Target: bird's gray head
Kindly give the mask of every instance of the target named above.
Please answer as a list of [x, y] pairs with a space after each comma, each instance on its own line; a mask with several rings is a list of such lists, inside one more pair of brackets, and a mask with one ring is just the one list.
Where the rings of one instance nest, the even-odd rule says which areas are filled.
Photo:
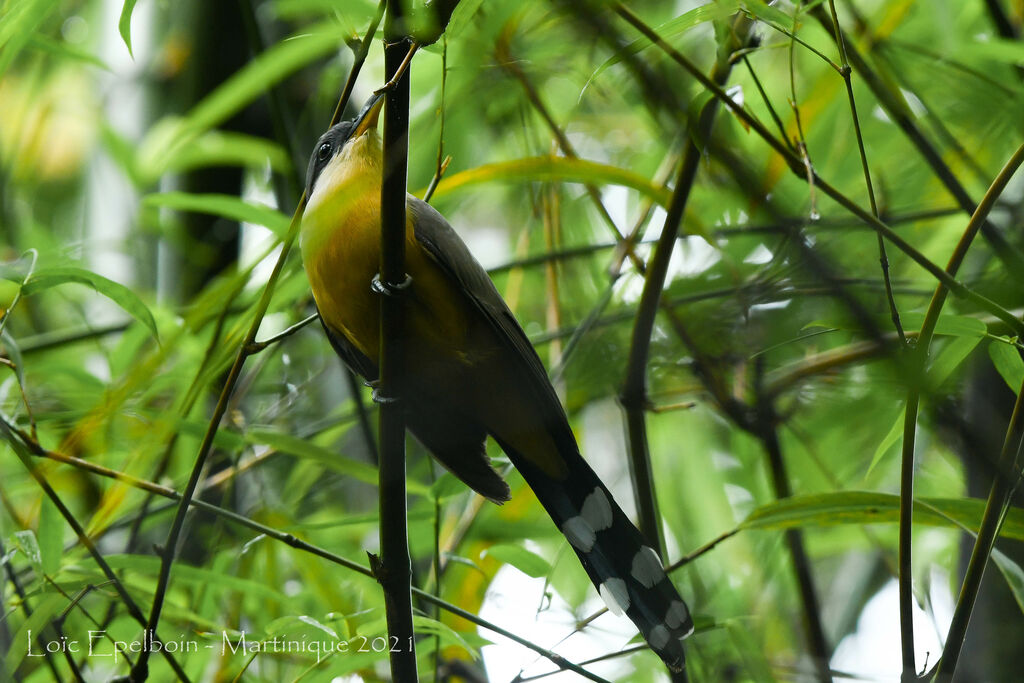
[[323, 170], [336, 155], [351, 141], [360, 136], [368, 130], [376, 127], [379, 114], [384, 102], [383, 94], [374, 94], [367, 102], [358, 116], [351, 120], [341, 122], [333, 126], [320, 137], [311, 156], [307, 169], [306, 182], [306, 192], [307, 200], [311, 197], [318, 178]]

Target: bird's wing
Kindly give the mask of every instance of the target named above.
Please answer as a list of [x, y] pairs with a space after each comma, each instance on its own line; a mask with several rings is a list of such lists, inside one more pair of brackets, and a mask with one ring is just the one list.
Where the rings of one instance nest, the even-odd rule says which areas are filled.
[[337, 354], [349, 368], [370, 382], [375, 381], [378, 376], [376, 363], [366, 356], [342, 334], [331, 329], [320, 315], [320, 321], [331, 344]]
[[546, 414], [547, 427], [553, 431], [562, 449], [579, 452], [562, 406], [549, 380], [544, 366], [525, 333], [486, 272], [443, 216], [427, 203], [410, 195], [408, 201], [415, 228], [415, 237], [441, 269], [456, 282], [495, 331], [495, 337], [522, 363], [517, 371], [524, 371], [536, 399]]

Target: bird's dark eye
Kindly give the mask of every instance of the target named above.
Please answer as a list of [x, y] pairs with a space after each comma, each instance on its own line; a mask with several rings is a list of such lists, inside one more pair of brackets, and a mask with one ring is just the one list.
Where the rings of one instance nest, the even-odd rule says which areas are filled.
[[331, 143], [325, 142], [320, 145], [317, 151], [317, 157], [320, 162], [327, 160], [330, 155], [332, 148]]

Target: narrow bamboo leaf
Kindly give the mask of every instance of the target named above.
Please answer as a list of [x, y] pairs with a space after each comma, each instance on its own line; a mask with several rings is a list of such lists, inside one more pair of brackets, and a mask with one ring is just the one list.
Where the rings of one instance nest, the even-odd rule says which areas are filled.
[[461, 0], [452, 14], [447, 27], [445, 33], [450, 40], [456, 37], [467, 27], [481, 5], [483, 0]]
[[0, 14], [0, 74], [4, 73], [49, 15], [59, 4], [48, 0], [20, 0], [22, 1], [4, 3], [6, 11]]
[[35, 533], [30, 530], [22, 530], [14, 533], [13, 538], [15, 546], [24, 554], [26, 558], [36, 571], [41, 571], [42, 563], [40, 547]]
[[551, 565], [541, 556], [520, 546], [511, 544], [496, 544], [486, 549], [481, 555], [492, 557], [505, 564], [511, 565], [531, 577], [538, 578], [545, 576], [551, 571]]
[[323, 633], [334, 639], [339, 639], [337, 632], [333, 629], [312, 617], [304, 615], [288, 615], [271, 621], [264, 629], [265, 633], [272, 636], [276, 635], [301, 633], [305, 631], [315, 630], [321, 632], [315, 635], [321, 638]]
[[[490, 641], [471, 632], [461, 633], [456, 631], [446, 624], [438, 620], [422, 615], [414, 615], [414, 625], [416, 633], [440, 636], [443, 645], [455, 645], [460, 647], [470, 654], [474, 660], [479, 660], [480, 655], [477, 648], [490, 644]], [[472, 639], [473, 645], [469, 644]]]
[[131, 42], [130, 25], [133, 11], [137, 0], [124, 0], [121, 13], [118, 24], [119, 32], [129, 52], [129, 55], [134, 59]]
[[35, 268], [38, 253], [34, 250], [30, 250], [18, 258], [7, 262], [0, 263], [0, 279], [21, 284], [31, 275]]
[[991, 60], [1017, 65], [1024, 65], [1024, 44], [1016, 40], [1012, 40], [989, 37], [983, 41], [970, 41], [963, 46], [964, 52], [967, 56]]
[[[41, 647], [35, 641], [35, 635], [41, 633], [46, 626], [68, 603], [68, 599], [61, 594], [49, 594], [42, 600], [34, 600], [32, 615], [24, 621], [12, 637], [12, 642], [18, 644], [9, 648], [4, 659], [4, 666], [7, 676], [5, 680], [16, 681], [15, 674], [25, 657], [31, 653], [33, 657], [42, 656], [43, 652]], [[32, 638], [28, 637], [31, 632]]]
[[[174, 580], [202, 586], [216, 586], [223, 589], [243, 592], [250, 596], [257, 596], [283, 602], [286, 598], [280, 591], [264, 583], [185, 564], [179, 560], [174, 563], [173, 570]], [[148, 576], [156, 576], [160, 569], [161, 557], [130, 554], [115, 554], [104, 557], [113, 569], [133, 570]]]
[[162, 207], [177, 210], [209, 214], [223, 217], [233, 221], [253, 223], [267, 227], [277, 235], [283, 237], [286, 233], [291, 219], [270, 206], [245, 201], [235, 196], [220, 194], [198, 194], [175, 191], [146, 195], [143, 200], [143, 206]]
[[467, 489], [466, 485], [449, 472], [444, 471], [430, 487], [430, 495], [432, 499], [442, 501], [457, 495], [465, 493]]
[[25, 387], [24, 369], [24, 365], [19, 346], [14, 338], [4, 329], [0, 334], [0, 342], [3, 350], [14, 365], [14, 371], [20, 386]]
[[[283, 452], [298, 456], [312, 459], [335, 471], [372, 485], [378, 485], [378, 472], [375, 467], [293, 436], [270, 430], [256, 428], [248, 431], [244, 436], [247, 442], [269, 446]], [[413, 480], [409, 480], [407, 484], [409, 491], [419, 494], [429, 494], [429, 487]]]
[[928, 372], [928, 377], [933, 386], [937, 387], [943, 384], [954, 371], [980, 342], [983, 337], [977, 336], [960, 336], [952, 339], [950, 343], [945, 346], [936, 358]]
[[1008, 585], [1014, 598], [1022, 612], [1024, 612], [1024, 570], [1014, 561], [996, 548], [992, 548], [992, 559], [1002, 574]]
[[252, 59], [249, 63], [202, 100], [185, 117], [166, 117], [153, 126], [139, 147], [138, 162], [146, 177], [157, 177], [177, 162], [177, 156], [189, 148], [201, 134], [223, 122], [252, 101], [264, 95], [267, 89], [300, 68], [344, 44], [345, 34], [335, 22], [324, 22], [301, 34], [277, 43]]
[[75, 267], [54, 267], [38, 270], [33, 274], [23, 288], [23, 294], [28, 296], [53, 287], [68, 283], [76, 283], [88, 286], [108, 298], [149, 329], [155, 338], [159, 339], [156, 323], [149, 309], [131, 289], [100, 275], [84, 269]]
[[105, 62], [95, 55], [75, 47], [63, 41], [59, 41], [40, 34], [32, 35], [29, 43], [32, 48], [70, 60], [78, 61], [92, 65], [109, 72], [110, 68]]
[[[950, 336], [986, 336], [988, 327], [979, 319], [967, 316], [951, 315], [944, 314], [939, 316], [935, 329], [935, 334]], [[920, 330], [924, 322], [925, 315], [917, 312], [901, 313], [901, 317], [904, 321], [905, 328], [909, 330]]]
[[[830, 526], [848, 524], [870, 524], [893, 523], [898, 521], [899, 495], [860, 491], [843, 491], [839, 492], [796, 496], [764, 505], [755, 510], [740, 525], [740, 529], [782, 529], [811, 526]], [[972, 498], [924, 498], [914, 504], [914, 523], [934, 526], [961, 526], [976, 533], [983, 514], [986, 501]], [[1011, 508], [1002, 527], [1001, 536], [1024, 540], [1024, 509]]]
[[60, 568], [63, 551], [63, 540], [64, 520], [54, 503], [48, 498], [44, 497], [41, 502], [38, 534], [40, 561], [43, 572], [48, 576], [53, 577], [57, 574]]
[[[725, 0], [717, 1], [713, 0], [686, 12], [675, 18], [658, 26], [654, 29], [657, 34], [666, 40], [681, 34], [694, 27], [706, 22], [727, 17], [739, 8], [739, 0]], [[598, 67], [589, 78], [583, 89], [584, 91], [599, 75], [612, 66], [620, 62], [628, 56], [639, 52], [651, 46], [652, 42], [644, 37], [632, 42], [619, 50]]]
[[1015, 345], [994, 340], [989, 344], [988, 351], [991, 359], [997, 371], [1014, 393], [1019, 392], [1024, 381], [1024, 361], [1022, 361], [1020, 353]]
[[287, 154], [281, 146], [265, 139], [244, 134], [217, 130], [211, 130], [196, 139], [192, 144], [182, 150], [175, 158], [167, 170], [179, 172], [213, 165], [224, 166], [240, 166], [254, 168], [261, 168], [268, 163], [272, 170], [284, 173], [290, 171], [291, 167]]
[[516, 182], [549, 180], [599, 185], [621, 185], [635, 190], [664, 207], [669, 203], [672, 194], [664, 187], [656, 185], [646, 178], [629, 170], [588, 160], [551, 156], [524, 158], [484, 165], [448, 176], [440, 181], [435, 191], [434, 197], [447, 195], [470, 185], [496, 181]]
[[760, 20], [780, 26], [788, 29], [792, 27], [793, 17], [758, 0], [743, 0], [743, 4], [745, 8], [751, 15]]
[[905, 408], [900, 412], [889, 431], [874, 452], [873, 456], [865, 477], [869, 476], [877, 464], [902, 435], [905, 418]]

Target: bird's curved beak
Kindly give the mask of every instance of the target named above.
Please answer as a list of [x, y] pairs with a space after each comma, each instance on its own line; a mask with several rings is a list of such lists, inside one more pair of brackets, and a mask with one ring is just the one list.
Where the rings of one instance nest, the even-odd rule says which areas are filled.
[[379, 115], [383, 107], [385, 99], [383, 92], [372, 95], [356, 119], [356, 126], [350, 138], [358, 138], [368, 130], [377, 126]]

